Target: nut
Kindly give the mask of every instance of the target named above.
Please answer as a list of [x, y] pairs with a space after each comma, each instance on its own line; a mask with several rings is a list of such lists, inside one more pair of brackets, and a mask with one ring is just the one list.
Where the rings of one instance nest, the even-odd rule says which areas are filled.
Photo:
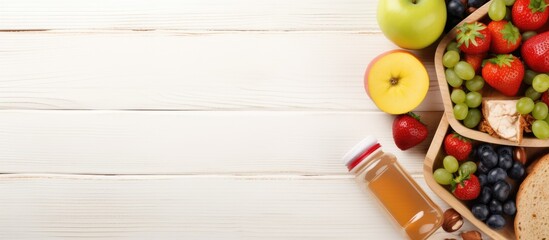
[[462, 240], [482, 240], [482, 235], [477, 231], [472, 230], [474, 231], [463, 232], [459, 235], [464, 239]]
[[463, 221], [462, 217], [457, 211], [452, 208], [449, 208], [444, 212], [443, 217], [443, 221], [442, 228], [447, 232], [453, 232], [458, 230], [462, 227], [463, 223]]
[[527, 161], [527, 155], [524, 147], [515, 147], [513, 150], [513, 155], [514, 159], [524, 165], [526, 165]]

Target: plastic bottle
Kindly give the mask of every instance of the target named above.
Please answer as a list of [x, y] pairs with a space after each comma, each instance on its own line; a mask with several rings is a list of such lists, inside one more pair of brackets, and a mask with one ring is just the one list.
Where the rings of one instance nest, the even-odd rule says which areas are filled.
[[440, 227], [442, 223], [442, 213], [439, 207], [432, 201], [398, 162], [396, 158], [393, 154], [383, 152], [376, 138], [372, 136], [368, 136], [351, 149], [344, 157], [344, 161], [350, 173], [355, 174], [357, 182], [365, 188], [370, 190], [393, 220], [410, 239], [425, 239]]

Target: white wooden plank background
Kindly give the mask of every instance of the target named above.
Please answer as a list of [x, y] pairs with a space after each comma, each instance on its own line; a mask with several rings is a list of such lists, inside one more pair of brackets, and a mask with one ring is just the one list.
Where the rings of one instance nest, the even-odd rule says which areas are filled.
[[[238, 32], [217, 34], [201, 33], [196, 35], [178, 31], [156, 32], [126, 32], [98, 31], [82, 32], [0, 32], [0, 64], [4, 66], [0, 74], [0, 107], [15, 109], [167, 109], [204, 110], [378, 110], [364, 92], [362, 78], [367, 64], [377, 55], [395, 47], [380, 34], [341, 33], [337, 32], [307, 33], [242, 33]], [[428, 96], [433, 101], [425, 101], [417, 110], [432, 111], [443, 109], [432, 64], [432, 51], [424, 51], [420, 55], [430, 69], [431, 87]]]
[[175, 29], [180, 30], [212, 30], [223, 31], [227, 30], [248, 31], [282, 31], [355, 30], [374, 32], [379, 32], [375, 14], [377, 1], [345, 0], [227, 0], [187, 0], [183, 1], [173, 0], [99, 0], [95, 1], [77, 0], [52, 0], [48, 1], [26, 0], [0, 0], [0, 29], [10, 30], [47, 29], [120, 29], [143, 30]]
[[[376, 1], [337, 0], [136, 0], [85, 1], [81, 0], [0, 0], [0, 171], [0, 239], [128, 238], [141, 239], [391, 239], [401, 238], [368, 193], [362, 193], [339, 161], [343, 153], [366, 134], [376, 134], [386, 151], [396, 154], [403, 165], [426, 191], [444, 210], [447, 206], [430, 191], [422, 178], [422, 162], [441, 115], [442, 105], [436, 82], [432, 60], [434, 47], [416, 53], [425, 62], [431, 77], [431, 86], [426, 100], [418, 109], [432, 132], [429, 140], [405, 153], [394, 146], [390, 130], [393, 117], [379, 111], [364, 93], [362, 79], [365, 67], [378, 53], [397, 48], [382, 36], [375, 20]], [[440, 230], [431, 239], [454, 236]], [[468, 223], [463, 229], [474, 229]]]

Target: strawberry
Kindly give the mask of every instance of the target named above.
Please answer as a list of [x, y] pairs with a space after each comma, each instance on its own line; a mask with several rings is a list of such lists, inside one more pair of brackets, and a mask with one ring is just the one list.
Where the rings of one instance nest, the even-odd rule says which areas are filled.
[[476, 73], [480, 73], [481, 68], [483, 60], [487, 55], [487, 53], [482, 53], [478, 54], [464, 54], [464, 60], [470, 64], [471, 64], [474, 69]]
[[521, 48], [521, 55], [527, 65], [533, 70], [539, 72], [549, 72], [549, 31], [537, 35], [525, 41]]
[[484, 53], [488, 51], [490, 47], [491, 37], [486, 25], [477, 21], [472, 23], [465, 23], [458, 27], [457, 32], [457, 39], [458, 45], [461, 51], [465, 53], [474, 54]]
[[456, 133], [450, 133], [445, 137], [444, 142], [444, 148], [447, 154], [447, 155], [451, 155], [455, 157], [458, 161], [463, 161], [467, 159], [467, 158], [470, 154], [472, 150], [472, 144], [470, 140]]
[[482, 76], [487, 83], [492, 87], [507, 96], [515, 96], [520, 88], [524, 74], [524, 66], [520, 60], [516, 57], [510, 54], [504, 55], [498, 55], [486, 61], [484, 66], [482, 69]]
[[471, 200], [475, 199], [479, 196], [481, 189], [480, 183], [477, 177], [473, 174], [465, 174], [460, 171], [460, 175], [452, 182], [452, 192], [457, 199], [464, 200]]
[[410, 113], [397, 116], [394, 120], [392, 130], [393, 128], [393, 137], [394, 141], [398, 148], [402, 150], [406, 150], [417, 145], [426, 139], [428, 134], [428, 130], [425, 124], [422, 123], [417, 115], [411, 112]]
[[516, 50], [520, 46], [522, 37], [518, 29], [510, 22], [503, 20], [500, 21], [493, 21], [488, 24], [488, 29], [491, 35], [491, 47], [490, 49], [492, 53], [501, 54], [510, 53]]
[[511, 13], [513, 23], [522, 31], [526, 31], [535, 30], [541, 28], [548, 21], [549, 17], [549, 11], [547, 7], [549, 0], [516, 0], [512, 8]]

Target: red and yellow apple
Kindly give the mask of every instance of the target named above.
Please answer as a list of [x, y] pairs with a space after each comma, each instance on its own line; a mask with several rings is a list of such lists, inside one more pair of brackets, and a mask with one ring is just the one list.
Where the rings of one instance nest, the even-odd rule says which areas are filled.
[[422, 62], [415, 56], [407, 51], [399, 50], [394, 50], [382, 54], [373, 59], [367, 67], [364, 78], [364, 83], [365, 89], [368, 95], [379, 109], [390, 114], [401, 114], [406, 113], [414, 109], [422, 102], [426, 95], [429, 87], [429, 77], [426, 69]]

